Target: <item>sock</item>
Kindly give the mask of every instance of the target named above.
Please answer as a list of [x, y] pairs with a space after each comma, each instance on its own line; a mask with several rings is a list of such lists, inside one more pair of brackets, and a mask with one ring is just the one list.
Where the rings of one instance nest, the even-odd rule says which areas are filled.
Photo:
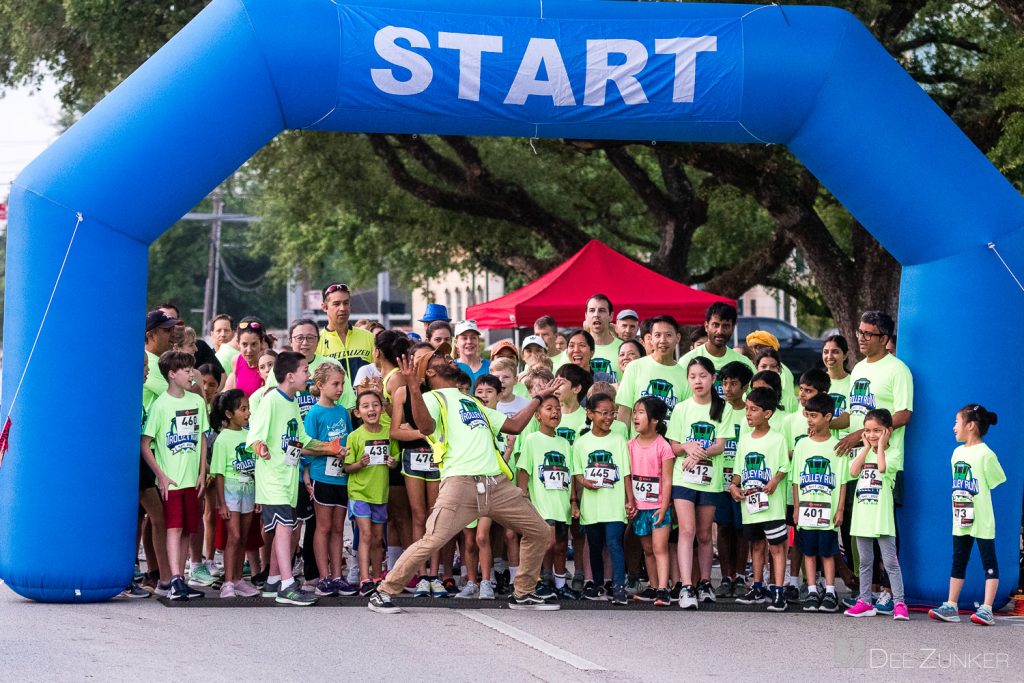
[[835, 586], [833, 585], [826, 585], [826, 593], [833, 594], [834, 596], [835, 592]]
[[787, 579], [786, 584], [799, 588], [799, 575], [795, 576], [791, 575]]
[[388, 546], [387, 551], [387, 562], [386, 566], [389, 571], [393, 568], [398, 559], [401, 555], [403, 551], [403, 548], [399, 546]]
[[555, 573], [554, 576], [555, 589], [560, 589], [565, 587], [566, 581], [566, 576]]
[[267, 581], [267, 583], [276, 583], [281, 581], [281, 577], [280, 575], [277, 575], [273, 576], [268, 576]]
[[992, 607], [991, 605], [983, 604], [981, 605], [980, 605], [979, 609], [983, 608], [987, 608], [990, 611], [992, 611]]
[[281, 587], [281, 591], [285, 590], [294, 584], [295, 582], [294, 578], [290, 578], [286, 580], [282, 580]]
[[815, 584], [809, 584], [808, 589], [808, 593], [811, 594], [817, 594], [818, 590], [817, 589], [817, 585]]
[[752, 588], [756, 590], [760, 590], [764, 588], [763, 583], [760, 581], [756, 581], [755, 583], [754, 581]]
[[517, 566], [510, 566], [509, 565], [508, 570], [510, 574], [510, 579], [514, 581], [516, 577], [519, 567]]
[[502, 572], [508, 569], [508, 566], [505, 559], [501, 557], [493, 557], [493, 567], [495, 572]]

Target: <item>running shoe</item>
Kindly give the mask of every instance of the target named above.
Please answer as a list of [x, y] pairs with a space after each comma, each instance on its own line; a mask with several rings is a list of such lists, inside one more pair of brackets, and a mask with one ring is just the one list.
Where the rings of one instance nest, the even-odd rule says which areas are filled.
[[173, 584], [173, 582], [165, 584], [158, 582], [154, 590], [154, 594], [160, 597], [169, 597]]
[[168, 596], [171, 601], [187, 601], [189, 598], [189, 590], [182, 577], [174, 577], [171, 582], [171, 585]]
[[649, 587], [644, 590], [633, 595], [633, 599], [640, 602], [651, 602], [657, 600], [657, 591], [654, 589]]
[[305, 592], [301, 590], [297, 581], [293, 580], [292, 584], [287, 588], [280, 590], [277, 594], [275, 598], [276, 603], [298, 606], [309, 606], [315, 604], [318, 599], [313, 593]]
[[510, 571], [506, 569], [504, 570], [494, 572], [495, 586], [495, 593], [500, 594], [507, 594], [511, 588], [512, 583]]
[[629, 601], [629, 596], [624, 586], [613, 586], [611, 594], [611, 603], [614, 605], [627, 605]]
[[899, 621], [909, 621], [910, 619], [908, 607], [905, 602], [899, 602], [894, 604], [893, 619]]
[[225, 581], [221, 586], [219, 596], [224, 599], [238, 597], [233, 583], [229, 581]]
[[625, 588], [629, 596], [633, 596], [641, 591], [639, 579], [630, 575], [627, 575], [626, 579]]
[[592, 601], [603, 601], [607, 599], [603, 590], [595, 585], [594, 582], [586, 582], [583, 593], [584, 599]]
[[150, 597], [150, 593], [140, 587], [135, 582], [131, 582], [117, 597], [133, 599], [144, 599]]
[[514, 593], [508, 597], [508, 605], [510, 609], [519, 610], [552, 611], [561, 609], [557, 599], [553, 595], [547, 598], [539, 595], [535, 591], [522, 596], [518, 596]]
[[449, 576], [442, 581], [442, 584], [445, 589], [450, 597], [453, 596], [459, 592], [458, 585], [453, 577]]
[[557, 598], [561, 600], [578, 600], [582, 599], [582, 596], [573, 591], [568, 582], [566, 585], [560, 588], [553, 588], [554, 592]]
[[883, 589], [879, 594], [874, 606], [878, 615], [883, 616], [888, 616], [893, 614], [895, 605], [892, 595], [888, 591]]
[[458, 599], [476, 599], [479, 595], [479, 585], [474, 582], [468, 581], [465, 585], [454, 597]]
[[243, 561], [242, 576], [244, 578], [252, 578], [252, 572], [251, 567], [247, 559]]
[[[785, 612], [788, 606], [788, 602], [785, 595], [786, 591], [780, 587], [776, 587], [772, 592], [772, 598], [770, 603], [767, 608], [768, 611], [777, 612]], [[797, 595], [799, 592], [797, 589]]]
[[728, 597], [732, 595], [734, 588], [734, 584], [732, 579], [728, 577], [724, 577], [715, 592], [716, 597]]
[[358, 591], [360, 596], [366, 597], [376, 590], [377, 586], [377, 583], [371, 580], [367, 580], [360, 583]]
[[847, 616], [854, 617], [868, 617], [875, 616], [877, 612], [875, 607], [865, 602], [858, 600], [853, 607], [848, 609], [843, 613]]
[[203, 564], [211, 575], [217, 578], [222, 578], [224, 574], [223, 568], [223, 564], [219, 564], [214, 560], [207, 560], [203, 562]]
[[696, 593], [693, 586], [689, 585], [684, 585], [681, 590], [679, 600], [679, 605], [681, 609], [694, 610], [698, 609], [698, 601]]
[[262, 589], [268, 578], [269, 571], [266, 569], [256, 574], [252, 575], [251, 579], [251, 583], [256, 587]]
[[209, 571], [205, 564], [199, 564], [193, 566], [191, 570], [188, 585], [193, 586], [211, 586], [216, 582], [216, 578]]
[[697, 589], [698, 601], [704, 603], [709, 602], [713, 603], [717, 601], [716, 595], [710, 580], [704, 580], [698, 584]]
[[582, 593], [585, 588], [585, 577], [582, 571], [577, 571], [574, 575], [571, 581], [571, 589], [577, 593]]
[[495, 590], [493, 584], [489, 581], [482, 581], [479, 586], [479, 591], [478, 598], [484, 600], [495, 600]]
[[436, 576], [430, 582], [430, 593], [432, 598], [448, 598], [450, 595], [445, 586]]
[[826, 612], [833, 613], [838, 610], [838, 602], [837, 597], [834, 592], [825, 592], [818, 606], [818, 612]]
[[322, 578], [316, 583], [314, 593], [320, 597], [332, 597], [338, 595], [331, 580], [326, 578]]
[[193, 587], [191, 587], [186, 584], [185, 586], [187, 594], [190, 599], [199, 599], [205, 597], [205, 593]]
[[808, 594], [801, 603], [802, 609], [806, 612], [812, 612], [819, 611], [823, 602], [823, 597], [819, 592], [815, 591], [816, 592], [808, 592]]
[[786, 584], [783, 589], [783, 597], [787, 603], [790, 602], [799, 602], [800, 598], [800, 591], [799, 587], [790, 584]]
[[746, 593], [736, 598], [736, 602], [740, 604], [763, 604], [768, 602], [769, 600], [762, 586], [752, 586]]
[[370, 594], [367, 607], [371, 611], [380, 614], [395, 614], [403, 612], [393, 601], [389, 595], [378, 590], [375, 590]]
[[237, 596], [247, 598], [261, 596], [261, 591], [247, 581], [241, 580], [233, 583], [234, 589]]
[[[974, 624], [989, 626], [995, 625], [994, 615], [991, 608], [983, 605], [977, 609], [975, 613], [971, 615], [971, 620]], [[896, 608], [897, 612], [904, 603], [899, 603]]]
[[960, 622], [959, 610], [956, 604], [947, 601], [937, 608], [930, 609], [928, 613], [930, 618], [940, 621], [954, 623]]
[[672, 602], [678, 602], [683, 587], [681, 582], [676, 582], [670, 592]]
[[654, 606], [669, 606], [673, 603], [669, 592], [667, 589], [659, 589], [655, 591]]
[[431, 582], [425, 577], [420, 577], [413, 596], [417, 598], [426, 597], [431, 597]]
[[339, 576], [331, 580], [332, 589], [340, 596], [355, 596], [358, 592], [359, 588], [349, 583]]
[[147, 572], [144, 576], [143, 580], [140, 585], [143, 589], [154, 593], [158, 584], [158, 574], [152, 574]]
[[304, 561], [301, 555], [295, 558], [292, 569], [292, 576], [300, 576], [304, 575]]
[[855, 606], [859, 598], [851, 596], [852, 597], [843, 598], [841, 601], [841, 605], [845, 608], [851, 608]]
[[133, 583], [138, 583], [145, 578], [145, 573], [141, 571], [141, 569], [137, 563], [135, 566], [133, 577]]
[[264, 585], [261, 593], [262, 597], [276, 597], [281, 589], [281, 581], [272, 582], [268, 581]]

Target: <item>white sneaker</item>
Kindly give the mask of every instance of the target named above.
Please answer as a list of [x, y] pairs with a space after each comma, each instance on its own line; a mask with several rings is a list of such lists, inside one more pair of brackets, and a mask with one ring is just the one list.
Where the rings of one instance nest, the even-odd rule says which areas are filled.
[[698, 607], [698, 600], [695, 592], [692, 586], [684, 586], [680, 592], [679, 603], [679, 607], [682, 609], [696, 610]]
[[463, 588], [453, 597], [464, 599], [474, 599], [478, 597], [479, 593], [479, 585], [471, 581], [467, 581]]
[[479, 587], [479, 599], [487, 600], [491, 600], [495, 599], [495, 596], [493, 584], [489, 581], [482, 581]]
[[351, 562], [349, 565], [349, 569], [347, 579], [347, 583], [354, 585], [359, 585], [359, 569], [358, 562]]

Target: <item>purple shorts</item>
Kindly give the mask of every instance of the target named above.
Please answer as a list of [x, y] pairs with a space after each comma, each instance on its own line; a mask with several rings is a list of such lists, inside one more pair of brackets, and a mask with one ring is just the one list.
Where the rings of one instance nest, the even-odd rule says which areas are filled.
[[385, 524], [387, 521], [387, 504], [373, 504], [365, 501], [357, 500], [350, 500], [348, 507], [349, 513], [352, 517], [361, 518], [369, 518], [373, 524]]

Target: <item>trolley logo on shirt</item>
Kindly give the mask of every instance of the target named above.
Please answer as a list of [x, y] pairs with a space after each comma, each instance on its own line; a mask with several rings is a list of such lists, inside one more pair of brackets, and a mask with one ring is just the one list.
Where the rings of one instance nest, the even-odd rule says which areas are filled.
[[171, 421], [169, 430], [165, 435], [165, 446], [173, 455], [177, 455], [187, 450], [194, 450], [198, 447], [199, 439], [198, 433], [199, 415], [197, 409], [177, 410]]
[[835, 487], [835, 477], [831, 468], [831, 463], [828, 458], [821, 456], [813, 456], [806, 459], [804, 466], [800, 474], [799, 485], [801, 494], [817, 493], [831, 495]]
[[555, 431], [556, 436], [566, 439], [570, 446], [572, 446], [576, 438], [577, 434], [574, 429], [566, 427], [558, 427]]
[[282, 451], [287, 451], [290, 445], [297, 439], [298, 427], [298, 422], [293, 418], [287, 422], [286, 429], [286, 433], [281, 436], [281, 447]]
[[544, 454], [542, 464], [538, 466], [538, 477], [544, 488], [551, 490], [568, 490], [571, 478], [565, 455], [556, 451], [549, 451]]
[[677, 401], [672, 383], [666, 380], [660, 379], [652, 379], [645, 390], [641, 391], [641, 397], [650, 396], [656, 397], [662, 400], [668, 408], [669, 416], [676, 405]]
[[871, 383], [869, 379], [865, 378], [861, 378], [854, 382], [851, 388], [849, 405], [851, 413], [856, 414], [863, 415], [876, 407], [875, 395], [871, 391]]
[[833, 401], [835, 406], [833, 416], [838, 417], [843, 413], [847, 411], [847, 396], [843, 394], [833, 393], [828, 395]]
[[588, 467], [601, 466], [609, 466], [613, 465], [613, 457], [610, 452], [603, 450], [596, 450], [598, 451], [593, 451], [588, 454], [587, 465]]
[[609, 374], [614, 372], [611, 362], [607, 359], [601, 358], [592, 358], [590, 365], [591, 372], [595, 375], [600, 373]]
[[707, 449], [711, 447], [714, 443], [716, 435], [716, 429], [714, 425], [707, 422], [702, 421], [691, 424], [690, 434], [688, 441], [698, 443], [702, 448]]
[[972, 468], [967, 462], [961, 461], [957, 461], [954, 466], [953, 471], [952, 491], [955, 498], [958, 495], [968, 495], [972, 498], [979, 493], [979, 487], [977, 479], [973, 478]]
[[317, 403], [317, 397], [313, 396], [308, 389], [305, 391], [296, 392], [296, 399], [299, 407], [300, 417], [304, 419], [309, 410]]
[[750, 452], [745, 455], [743, 459], [743, 465], [740, 476], [743, 489], [757, 488], [761, 488], [767, 485], [772, 479], [772, 473], [766, 466], [765, 455], [754, 452]]
[[459, 413], [460, 418], [464, 425], [472, 429], [480, 427], [487, 428], [487, 423], [481, 410], [479, 405], [474, 401], [469, 399], [459, 399], [460, 408]]
[[232, 467], [238, 474], [250, 476], [254, 474], [255, 466], [255, 460], [252, 452], [244, 443], [240, 443], [235, 448], [235, 455], [232, 463]]

